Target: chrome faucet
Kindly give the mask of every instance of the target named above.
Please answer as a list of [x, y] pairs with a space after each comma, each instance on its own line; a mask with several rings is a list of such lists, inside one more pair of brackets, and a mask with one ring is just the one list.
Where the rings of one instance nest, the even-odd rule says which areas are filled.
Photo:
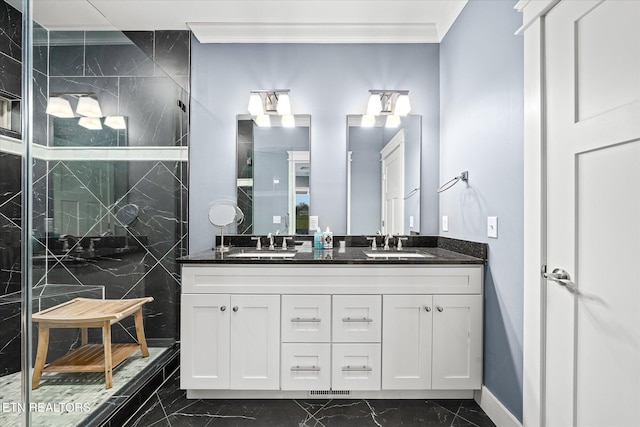
[[373, 237], [368, 237], [365, 239], [370, 240], [372, 241], [371, 247], [371, 250], [377, 250], [376, 236]]
[[256, 246], [256, 250], [260, 250], [262, 249], [261, 240], [260, 236], [255, 236], [250, 238], [252, 239], [250, 240], [255, 240], [257, 241]]
[[403, 249], [402, 241], [404, 241], [408, 240], [408, 237], [402, 237], [398, 236], [397, 239], [397, 250], [399, 251]]
[[390, 235], [392, 234], [388, 234], [384, 236], [384, 250], [389, 250], [389, 241], [392, 236]]
[[274, 244], [274, 237], [270, 231], [267, 236], [267, 237], [269, 240], [269, 250], [273, 250], [275, 249]]
[[282, 242], [282, 246], [281, 246], [283, 250], [287, 250], [287, 240], [293, 240], [293, 237], [288, 237], [284, 236]]

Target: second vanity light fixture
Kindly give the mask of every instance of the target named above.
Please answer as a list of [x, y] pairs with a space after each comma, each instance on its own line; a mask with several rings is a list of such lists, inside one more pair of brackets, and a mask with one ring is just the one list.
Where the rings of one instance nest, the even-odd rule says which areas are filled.
[[[126, 122], [123, 116], [111, 116], [104, 117], [100, 106], [99, 102], [94, 93], [89, 92], [69, 93], [51, 93], [47, 104], [46, 113], [53, 116], [61, 118], [75, 118], [77, 113], [80, 117], [77, 123], [81, 126], [91, 130], [98, 130], [102, 129], [102, 120], [103, 116], [105, 125], [114, 129], [126, 129]], [[70, 103], [69, 98], [78, 99], [75, 112], [73, 110]]]
[[373, 127], [375, 124], [375, 116], [386, 115], [385, 127], [392, 128], [396, 128], [400, 126], [401, 122], [400, 116], [406, 116], [411, 111], [411, 107], [408, 90], [369, 90], [369, 99], [366, 113], [363, 117], [362, 122], [362, 127]]
[[282, 127], [295, 127], [295, 119], [291, 112], [291, 108], [289, 95], [290, 89], [272, 89], [268, 90], [254, 90], [250, 91], [248, 110], [251, 115], [255, 117], [256, 124], [261, 127], [271, 127], [271, 116], [280, 116]]

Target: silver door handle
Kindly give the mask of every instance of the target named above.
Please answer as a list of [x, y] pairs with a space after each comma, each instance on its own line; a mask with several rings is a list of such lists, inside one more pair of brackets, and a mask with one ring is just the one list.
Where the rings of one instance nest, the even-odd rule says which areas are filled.
[[566, 287], [570, 292], [575, 293], [577, 289], [575, 284], [571, 280], [571, 276], [564, 270], [559, 268], [555, 268], [550, 274], [544, 271], [541, 274], [544, 279], [553, 281], [561, 285]]

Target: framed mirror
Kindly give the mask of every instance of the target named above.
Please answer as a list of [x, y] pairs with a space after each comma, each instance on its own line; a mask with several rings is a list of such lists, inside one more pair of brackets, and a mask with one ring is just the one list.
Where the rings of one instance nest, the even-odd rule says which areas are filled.
[[347, 234], [358, 235], [372, 235], [378, 233], [407, 235], [420, 233], [421, 131], [421, 115], [401, 116], [398, 127], [386, 127], [386, 116], [376, 116], [373, 125], [363, 126], [363, 115], [348, 115], [347, 120]]
[[245, 214], [245, 220], [237, 229], [237, 234], [263, 234], [279, 232], [286, 235], [301, 234], [308, 234], [310, 189], [310, 115], [295, 115], [295, 127], [284, 127], [278, 115], [268, 116], [271, 126], [258, 125], [251, 115], [238, 115], [237, 120], [237, 205]]

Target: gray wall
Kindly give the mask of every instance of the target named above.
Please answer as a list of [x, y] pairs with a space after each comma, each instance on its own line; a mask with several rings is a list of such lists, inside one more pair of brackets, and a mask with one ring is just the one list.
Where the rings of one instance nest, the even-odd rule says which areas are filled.
[[[441, 44], [441, 137], [440, 177], [443, 182], [465, 170], [469, 171], [468, 185], [458, 184], [440, 195], [440, 214], [449, 216], [449, 232], [439, 232], [444, 236], [485, 242], [489, 243], [489, 263], [485, 279], [484, 384], [518, 418], [522, 421], [523, 299], [523, 38], [513, 34], [522, 23], [522, 16], [513, 8], [515, 1], [470, 0]], [[498, 239], [487, 239], [487, 216], [498, 216]]]
[[194, 39], [192, 53], [192, 84], [190, 166], [190, 253], [205, 250], [212, 246], [215, 231], [207, 219], [208, 208], [215, 199], [235, 199], [236, 114], [246, 114], [250, 89], [289, 88], [294, 114], [311, 114], [311, 215], [318, 215], [321, 227], [329, 226], [336, 234], [346, 233], [346, 115], [365, 113], [369, 89], [409, 89], [414, 114], [423, 115], [422, 130], [423, 194], [421, 220], [423, 234], [436, 234], [438, 198], [435, 193], [438, 183], [437, 165], [439, 154], [439, 44], [342, 44], [338, 45], [326, 44], [201, 44]]

